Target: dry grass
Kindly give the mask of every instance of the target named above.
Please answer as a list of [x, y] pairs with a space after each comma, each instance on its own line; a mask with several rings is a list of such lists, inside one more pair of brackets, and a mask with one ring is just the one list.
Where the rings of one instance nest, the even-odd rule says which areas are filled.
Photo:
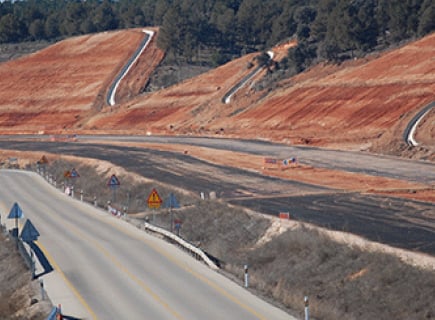
[[50, 311], [50, 307], [51, 303], [47, 301], [39, 301], [40, 297], [38, 289], [38, 285], [35, 281], [31, 282], [31, 274], [17, 250], [13, 242], [11, 241], [0, 232], [0, 314], [0, 319], [5, 320], [41, 320], [45, 319]]
[[[435, 319], [435, 272], [409, 265], [393, 255], [377, 252], [370, 252], [357, 247], [336, 242], [322, 233], [315, 230], [298, 227], [270, 235], [271, 220], [261, 215], [248, 213], [244, 210], [231, 207], [218, 201], [198, 199], [158, 185], [162, 198], [166, 198], [169, 192], [174, 192], [183, 208], [173, 211], [173, 217], [182, 221], [181, 236], [187, 240], [197, 245], [220, 261], [223, 273], [242, 284], [245, 263], [249, 265], [251, 290], [300, 317], [303, 315], [303, 297], [307, 294], [310, 298], [310, 311], [313, 318], [326, 320], [345, 319], [352, 320], [393, 319], [397, 320], [422, 319]], [[111, 198], [111, 192], [106, 185], [110, 171], [99, 171], [93, 166], [59, 160], [52, 163], [48, 169], [58, 179], [62, 181], [65, 168], [76, 167], [80, 174], [87, 177], [85, 186], [78, 179], [75, 186], [98, 196], [101, 204], [105, 204], [105, 200]], [[153, 216], [153, 212], [146, 207], [146, 200], [149, 193], [156, 183], [146, 182], [128, 185], [128, 180], [119, 175], [120, 180], [124, 182], [118, 193], [117, 205], [121, 206], [128, 200], [125, 194], [128, 189], [130, 196], [130, 213], [138, 212], [142, 214], [132, 216], [144, 218]], [[167, 209], [161, 209], [156, 212], [155, 223], [166, 228], [170, 227], [171, 215]], [[268, 241], [260, 241], [267, 234]]]

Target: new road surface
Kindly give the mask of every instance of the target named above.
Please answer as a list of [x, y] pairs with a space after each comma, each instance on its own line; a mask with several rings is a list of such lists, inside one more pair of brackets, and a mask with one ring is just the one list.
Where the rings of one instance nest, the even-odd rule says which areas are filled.
[[[94, 140], [94, 143], [58, 143], [38, 141], [20, 141], [0, 140], [0, 148], [5, 149], [35, 151], [78, 156], [108, 161], [152, 180], [158, 181], [196, 194], [214, 192], [222, 200], [263, 213], [277, 216], [282, 211], [290, 211], [293, 219], [332, 229], [356, 234], [370, 240], [397, 247], [435, 255], [435, 211], [433, 203], [357, 192], [351, 193], [304, 183], [265, 176], [260, 173], [209, 163], [179, 152], [171, 152], [148, 149], [143, 147], [121, 146], [95, 143], [97, 138], [106, 142], [115, 141], [174, 143], [197, 145], [285, 159], [291, 157], [297, 157], [299, 162], [314, 166], [385, 177], [420, 183], [430, 188], [435, 185], [435, 167], [433, 163], [362, 153], [287, 146], [262, 142], [219, 139], [168, 137], [132, 137], [108, 136], [106, 137], [87, 137]], [[78, 141], [84, 141], [86, 137], [79, 136]]]
[[63, 313], [75, 318], [86, 319], [134, 319], [167, 320], [239, 319], [286, 320], [294, 318], [277, 308], [261, 300], [243, 288], [214, 271], [177, 248], [136, 228], [131, 225], [89, 205], [68, 197], [47, 183], [38, 175], [30, 172], [9, 170], [0, 170], [0, 180], [2, 184], [0, 191], [0, 203], [1, 221], [6, 221], [6, 216], [15, 201], [22, 208], [25, 218], [30, 220], [40, 233], [40, 237], [35, 244], [49, 261], [38, 264], [36, 275], [42, 275], [45, 286], [55, 305], [61, 304]]

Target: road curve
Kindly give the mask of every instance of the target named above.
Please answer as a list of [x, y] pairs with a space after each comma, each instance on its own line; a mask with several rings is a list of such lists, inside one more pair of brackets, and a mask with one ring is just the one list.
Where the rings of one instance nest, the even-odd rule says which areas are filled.
[[[38, 243], [56, 271], [43, 276], [48, 292], [57, 292], [56, 296], [51, 297], [54, 304], [62, 303], [62, 311], [70, 316], [85, 319], [189, 319], [295, 319], [279, 309], [259, 299], [243, 288], [197, 261], [179, 249], [136, 228], [131, 225], [89, 205], [73, 199], [59, 192], [35, 173], [9, 170], [0, 170], [0, 179], [7, 188], [0, 188], [0, 208], [3, 222], [14, 202], [18, 202], [23, 210], [25, 217], [30, 219], [41, 234]], [[63, 281], [63, 290], [55, 290], [61, 284], [48, 281], [50, 275], [57, 273]], [[82, 307], [77, 307], [77, 300]]]
[[406, 128], [403, 136], [405, 141], [408, 145], [416, 147], [420, 144], [414, 139], [416, 129], [423, 118], [430, 112], [433, 107], [435, 107], [435, 101], [433, 101], [421, 110], [413, 117], [409, 123]]
[[[266, 67], [264, 65], [260, 65], [243, 78], [234, 86], [226, 93], [222, 99], [223, 104], [229, 104], [231, 101], [232, 96], [237, 92], [243, 87], [245, 86], [247, 82], [253, 78], [261, 71]], [[270, 60], [273, 59], [274, 55], [272, 51], [267, 51], [268, 56], [269, 54]]]
[[142, 53], [146, 48], [151, 40], [155, 32], [148, 30], [142, 30], [146, 35], [139, 48], [129, 60], [123, 68], [110, 87], [107, 96], [107, 104], [112, 106], [116, 104], [115, 98], [118, 87], [123, 78], [125, 77], [133, 65], [138, 59]]

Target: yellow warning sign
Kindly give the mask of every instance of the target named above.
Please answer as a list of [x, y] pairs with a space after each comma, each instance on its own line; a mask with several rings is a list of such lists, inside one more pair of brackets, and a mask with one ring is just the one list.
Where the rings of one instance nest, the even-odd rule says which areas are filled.
[[45, 155], [43, 155], [40, 160], [37, 161], [37, 164], [48, 164], [48, 160]]
[[162, 199], [160, 197], [156, 189], [153, 189], [149, 196], [147, 200], [148, 206], [150, 208], [154, 208], [156, 209], [160, 207], [162, 203]]

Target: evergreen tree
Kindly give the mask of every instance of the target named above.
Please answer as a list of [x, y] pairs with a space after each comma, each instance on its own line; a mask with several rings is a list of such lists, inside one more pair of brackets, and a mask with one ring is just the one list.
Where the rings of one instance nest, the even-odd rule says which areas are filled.
[[423, 36], [435, 30], [435, 4], [433, 0], [424, 0], [424, 1], [420, 9], [419, 14], [420, 19], [417, 32], [419, 36]]
[[23, 25], [18, 20], [14, 14], [8, 13], [0, 18], [0, 42], [18, 42], [23, 39]]

